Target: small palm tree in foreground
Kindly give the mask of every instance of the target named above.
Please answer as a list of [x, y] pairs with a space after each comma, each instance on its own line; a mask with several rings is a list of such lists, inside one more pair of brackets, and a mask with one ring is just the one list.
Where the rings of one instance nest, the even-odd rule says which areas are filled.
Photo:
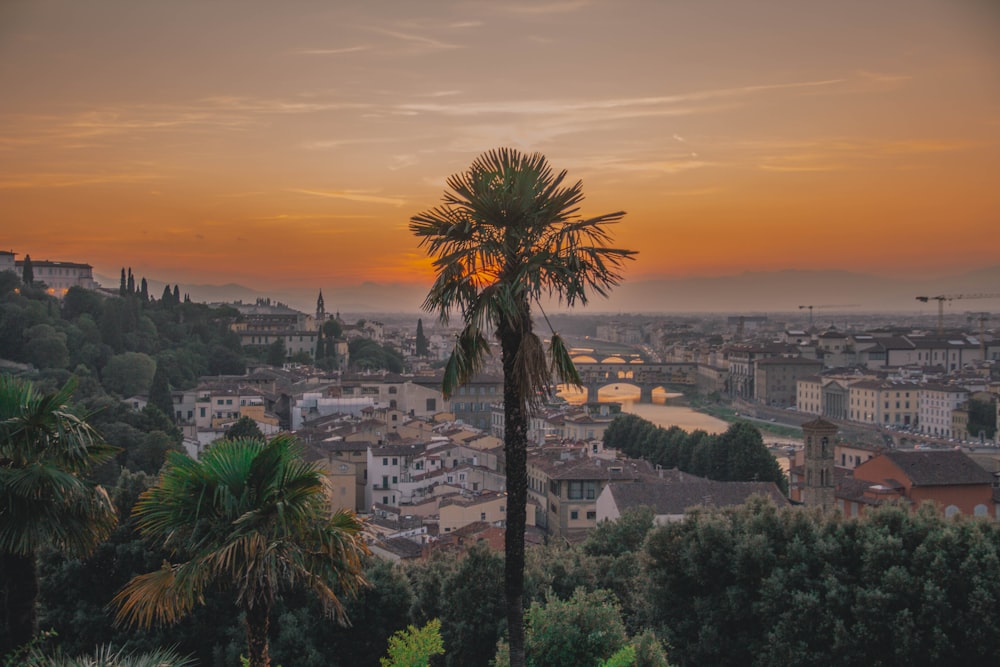
[[412, 217], [409, 227], [432, 257], [437, 276], [425, 301], [425, 310], [438, 312], [444, 323], [454, 309], [460, 313], [464, 326], [445, 369], [443, 391], [447, 397], [481, 368], [490, 350], [488, 336], [493, 335], [499, 340], [504, 378], [504, 439], [506, 486], [508, 494], [505, 548], [505, 590], [511, 666], [524, 666], [524, 539], [527, 493], [526, 449], [529, 411], [552, 386], [552, 378], [579, 385], [580, 380], [563, 342], [556, 333], [551, 336], [549, 366], [542, 341], [533, 331], [531, 309], [543, 297], [555, 297], [570, 306], [588, 302], [588, 291], [602, 296], [620, 281], [622, 267], [633, 251], [609, 247], [611, 240], [606, 227], [623, 219], [623, 211], [584, 219], [577, 214], [583, 198], [581, 182], [564, 186], [566, 171], [555, 174], [541, 154], [525, 155], [510, 149], [497, 149], [479, 156], [466, 172], [449, 177], [442, 205]]
[[120, 649], [105, 646], [97, 649], [92, 655], [68, 657], [61, 654], [49, 655], [38, 649], [31, 650], [23, 658], [22, 667], [194, 667], [195, 663], [192, 658], [180, 656], [175, 649], [157, 649], [149, 653], [126, 653]]
[[57, 548], [70, 556], [85, 556], [110, 534], [117, 522], [116, 511], [105, 489], [83, 478], [92, 466], [109, 461], [118, 450], [106, 444], [93, 427], [70, 409], [69, 404], [76, 382], [71, 381], [58, 391], [48, 394], [38, 393], [30, 382], [2, 374], [0, 378], [0, 656], [32, 640], [37, 625], [36, 604], [38, 590], [36, 555], [43, 547]]
[[270, 663], [268, 644], [270, 610], [278, 592], [287, 587], [304, 587], [313, 591], [338, 621], [346, 622], [340, 596], [353, 593], [364, 584], [361, 557], [369, 553], [362, 536], [364, 524], [350, 509], [331, 512], [324, 473], [299, 457], [298, 444], [291, 436], [278, 435], [269, 442], [254, 438], [218, 441], [198, 461], [177, 452], [170, 453], [168, 463], [157, 484], [143, 493], [134, 510], [142, 536], [165, 546], [179, 561], [174, 563], [165, 562], [160, 570], [133, 578], [114, 599], [119, 606], [118, 620], [141, 626], [173, 623], [189, 611], [213, 584], [234, 590], [238, 606], [244, 611], [250, 667], [267, 667]]

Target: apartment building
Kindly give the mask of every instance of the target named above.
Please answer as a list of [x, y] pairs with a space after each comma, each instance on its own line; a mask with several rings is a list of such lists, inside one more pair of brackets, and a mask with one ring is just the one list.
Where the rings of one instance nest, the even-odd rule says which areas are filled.
[[968, 401], [969, 393], [967, 389], [955, 385], [933, 384], [926, 384], [919, 387], [919, 409], [917, 422], [919, 426], [919, 432], [923, 434], [948, 439], [955, 438], [953, 419], [953, 411]]
[[823, 363], [817, 360], [798, 357], [772, 357], [757, 360], [755, 367], [753, 400], [766, 405], [780, 407], [796, 406], [797, 394], [797, 380], [817, 374], [823, 367]]

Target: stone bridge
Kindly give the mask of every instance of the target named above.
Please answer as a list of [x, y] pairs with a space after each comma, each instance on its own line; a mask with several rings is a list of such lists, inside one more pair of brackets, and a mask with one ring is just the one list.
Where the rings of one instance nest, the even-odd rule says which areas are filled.
[[651, 402], [653, 389], [665, 388], [669, 385], [695, 386], [697, 379], [697, 364], [681, 362], [661, 363], [644, 363], [640, 362], [624, 363], [574, 361], [575, 366], [588, 393], [588, 401], [596, 400], [600, 389], [607, 386], [619, 384], [633, 385], [639, 388], [641, 393], [640, 402]]

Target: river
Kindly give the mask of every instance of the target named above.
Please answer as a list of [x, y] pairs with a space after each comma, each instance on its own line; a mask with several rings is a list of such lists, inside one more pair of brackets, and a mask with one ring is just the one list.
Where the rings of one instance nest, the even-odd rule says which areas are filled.
[[[729, 427], [729, 423], [715, 417], [695, 411], [687, 406], [674, 403], [682, 394], [665, 392], [657, 390], [653, 392], [653, 403], [639, 403], [640, 392], [637, 387], [609, 385], [600, 391], [599, 402], [621, 402], [623, 411], [635, 415], [664, 428], [675, 426], [689, 432], [700, 429], [713, 434], [722, 433]], [[586, 398], [586, 391], [575, 391], [571, 388], [561, 388], [559, 395], [574, 404], [582, 403]]]
[[[623, 412], [633, 414], [664, 428], [676, 426], [688, 432], [701, 429], [711, 434], [723, 433], [730, 426], [728, 422], [700, 412], [676, 402], [683, 395], [678, 393], [667, 393], [661, 390], [653, 390], [653, 403], [639, 403], [640, 393], [638, 388], [626, 385], [611, 385], [600, 390], [599, 402], [621, 402]], [[790, 445], [801, 447], [802, 439], [777, 436], [765, 433], [762, 437], [786, 474], [790, 463], [785, 448]], [[572, 387], [561, 387], [557, 394], [573, 404], [582, 404], [586, 399], [586, 391], [580, 391]]]

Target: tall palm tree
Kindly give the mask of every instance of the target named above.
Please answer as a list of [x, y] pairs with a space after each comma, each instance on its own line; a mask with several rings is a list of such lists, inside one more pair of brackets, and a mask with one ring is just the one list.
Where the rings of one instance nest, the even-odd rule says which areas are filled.
[[364, 524], [351, 510], [332, 511], [324, 473], [299, 457], [297, 442], [289, 435], [280, 435], [267, 442], [257, 437], [218, 441], [198, 460], [172, 451], [159, 481], [142, 494], [133, 512], [143, 537], [164, 545], [180, 562], [165, 562], [160, 570], [134, 577], [114, 598], [119, 607], [116, 620], [142, 626], [172, 623], [190, 611], [210, 586], [217, 585], [235, 590], [237, 603], [244, 612], [250, 667], [267, 667], [270, 663], [268, 644], [270, 612], [276, 594], [285, 587], [307, 587], [326, 603], [332, 616], [346, 623], [340, 593], [354, 594], [364, 584], [361, 559], [369, 553], [362, 536]]
[[60, 390], [46, 394], [38, 392], [30, 382], [4, 374], [0, 379], [0, 589], [0, 655], [29, 642], [37, 628], [36, 603], [38, 593], [36, 555], [43, 546], [57, 548], [71, 556], [85, 556], [111, 533], [117, 521], [115, 509], [106, 490], [82, 477], [91, 467], [111, 459], [118, 450], [105, 443], [93, 427], [70, 409], [69, 402], [76, 385], [72, 379]]
[[449, 177], [442, 205], [411, 217], [410, 228], [432, 257], [437, 276], [423, 305], [426, 310], [436, 312], [445, 323], [454, 309], [460, 312], [464, 326], [445, 369], [443, 388], [446, 397], [481, 368], [490, 350], [488, 335], [495, 335], [500, 345], [504, 382], [504, 447], [508, 498], [505, 549], [505, 586], [511, 665], [524, 665], [523, 590], [524, 544], [527, 492], [527, 424], [530, 411], [551, 388], [553, 374], [564, 382], [581, 383], [562, 339], [553, 332], [550, 343], [551, 367], [547, 362], [543, 343], [533, 330], [531, 309], [543, 297], [555, 297], [570, 306], [588, 302], [588, 291], [602, 296], [621, 280], [620, 270], [633, 251], [609, 247], [611, 239], [605, 226], [621, 221], [624, 211], [583, 219], [578, 213], [583, 196], [581, 182], [564, 186], [566, 171], [554, 174], [543, 155], [526, 155], [511, 149], [497, 149], [479, 156], [466, 172]]

